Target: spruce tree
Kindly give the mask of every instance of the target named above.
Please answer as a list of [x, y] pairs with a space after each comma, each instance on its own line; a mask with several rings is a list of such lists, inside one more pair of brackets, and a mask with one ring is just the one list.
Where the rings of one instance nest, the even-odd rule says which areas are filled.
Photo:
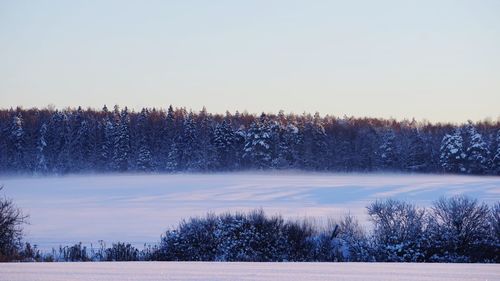
[[36, 148], [36, 159], [37, 159], [35, 168], [35, 172], [37, 173], [44, 174], [46, 173], [48, 169], [47, 165], [46, 152], [47, 142], [46, 138], [47, 132], [47, 126], [44, 122], [40, 128], [39, 135], [39, 137]]
[[277, 162], [276, 166], [279, 168], [298, 168], [300, 163], [299, 164], [300, 157], [298, 151], [298, 149], [302, 142], [298, 127], [293, 124], [288, 124], [282, 131], [280, 135], [279, 142], [279, 149], [277, 157]]
[[392, 129], [388, 129], [382, 135], [381, 146], [380, 144], [378, 154], [379, 158], [380, 168], [384, 170], [396, 170], [399, 166], [399, 160], [397, 148], [396, 143], [396, 135]]
[[196, 133], [197, 131], [196, 139], [197, 145], [200, 149], [199, 154], [199, 170], [203, 171], [207, 171], [211, 169], [215, 166], [216, 160], [216, 150], [211, 140], [213, 139], [214, 129], [212, 124], [213, 122], [211, 114], [208, 114], [206, 109], [204, 106], [202, 110], [198, 115], [198, 122], [196, 122]]
[[492, 173], [494, 173], [500, 175], [500, 131], [499, 129], [496, 135], [496, 149], [493, 156], [491, 169]]
[[224, 119], [221, 123], [217, 124], [214, 132], [213, 141], [212, 141], [215, 148], [216, 154], [216, 160], [218, 169], [223, 170], [228, 169], [230, 170], [234, 165], [233, 163], [235, 159], [235, 148], [234, 146], [236, 141], [235, 134], [230, 125]]
[[105, 170], [114, 170], [113, 160], [114, 150], [115, 130], [115, 126], [107, 115], [103, 121], [103, 132], [104, 130], [103, 138], [101, 146], [101, 151], [100, 160]]
[[25, 136], [25, 131], [23, 127], [23, 118], [20, 112], [13, 117], [12, 122], [10, 133], [10, 138], [12, 145], [13, 149], [12, 158], [12, 165], [17, 171], [24, 170], [25, 166], [25, 161], [24, 157], [26, 148], [25, 147], [26, 143]]
[[180, 154], [179, 163], [179, 168], [189, 171], [199, 171], [202, 166], [202, 158], [200, 146], [199, 141], [197, 137], [198, 132], [196, 126], [194, 118], [194, 114], [191, 112], [185, 120], [183, 126], [183, 133], [180, 142], [176, 143], [177, 149], [176, 153]]
[[138, 152], [137, 157], [136, 166], [139, 171], [149, 171], [153, 170], [153, 163], [152, 156], [149, 143], [149, 132], [147, 131], [147, 127], [148, 113], [146, 109], [142, 109], [142, 110], [138, 118], [137, 124], [138, 138], [139, 138], [138, 145]]
[[119, 124], [115, 127], [114, 148], [113, 161], [115, 169], [122, 172], [127, 171], [129, 168], [128, 164], [130, 155], [130, 140], [129, 121], [128, 110], [126, 107], [121, 112], [119, 116]]
[[270, 134], [266, 116], [262, 114], [259, 120], [254, 121], [251, 125], [246, 135], [245, 142], [244, 153], [243, 157], [249, 161], [251, 166], [258, 169], [264, 169], [270, 167], [272, 158], [270, 148], [270, 140], [271, 136]]
[[462, 173], [466, 172], [465, 164], [466, 160], [466, 155], [464, 151], [463, 138], [462, 138], [460, 129], [456, 129], [453, 134], [446, 134], [443, 138], [441, 143], [440, 154], [440, 163], [443, 170], [447, 172], [458, 173]]
[[428, 157], [424, 140], [420, 133], [417, 129], [413, 129], [407, 137], [409, 141], [409, 145], [407, 149], [407, 153], [405, 161], [405, 166], [406, 170], [413, 171], [423, 171], [427, 169]]
[[473, 174], [483, 174], [487, 172], [490, 166], [489, 159], [489, 152], [487, 143], [484, 140], [482, 134], [478, 133], [476, 129], [473, 125], [469, 123], [466, 127], [466, 135], [468, 139], [468, 145], [466, 150], [467, 160], [467, 172]]
[[302, 152], [301, 159], [303, 167], [307, 169], [318, 170], [324, 170], [326, 167], [327, 143], [326, 142], [327, 136], [318, 113], [316, 113], [311, 121], [309, 118], [305, 121], [302, 138]]

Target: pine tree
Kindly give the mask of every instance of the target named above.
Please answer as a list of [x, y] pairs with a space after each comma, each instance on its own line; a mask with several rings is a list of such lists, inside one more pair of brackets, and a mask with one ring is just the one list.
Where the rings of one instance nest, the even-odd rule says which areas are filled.
[[405, 163], [405, 168], [410, 171], [423, 171], [427, 168], [428, 158], [426, 150], [425, 142], [423, 138], [417, 129], [413, 129], [408, 137], [409, 141], [409, 146], [407, 149], [407, 155]]
[[183, 138], [184, 126], [187, 113], [184, 109], [180, 109], [175, 111], [173, 110], [172, 106], [169, 106], [166, 119], [167, 133], [167, 137], [165, 140], [168, 147], [166, 158], [165, 169], [168, 172], [173, 172], [180, 171], [186, 168], [182, 164], [183, 153]]
[[265, 114], [262, 114], [260, 119], [252, 123], [246, 135], [245, 142], [244, 153], [243, 157], [247, 159], [251, 164], [255, 168], [262, 169], [269, 168], [272, 160], [270, 148], [270, 139], [271, 137]]
[[463, 140], [460, 129], [456, 129], [453, 135], [447, 134], [443, 137], [440, 150], [440, 162], [443, 169], [447, 172], [458, 173], [462, 173], [466, 172], [465, 163], [466, 159], [466, 155], [464, 151], [463, 144]]
[[298, 147], [302, 144], [301, 137], [298, 127], [293, 124], [288, 124], [282, 131], [280, 135], [279, 142], [279, 148], [278, 154], [276, 160], [277, 164], [275, 166], [279, 168], [298, 168], [300, 163], [299, 164], [300, 157], [298, 153]]
[[24, 170], [25, 166], [25, 158], [24, 160], [25, 152], [25, 147], [26, 143], [25, 136], [25, 132], [23, 126], [23, 119], [20, 112], [15, 116], [13, 118], [10, 133], [10, 139], [12, 143], [13, 148], [12, 161], [12, 165], [17, 171]]
[[273, 120], [269, 122], [270, 145], [271, 162], [271, 166], [270, 167], [274, 169], [283, 168], [286, 163], [282, 162], [279, 156], [280, 156], [280, 152], [281, 148], [280, 145], [283, 133], [284, 133], [284, 128], [278, 121], [274, 120]]
[[100, 160], [105, 170], [113, 170], [114, 167], [112, 162], [114, 153], [115, 128], [114, 124], [111, 121], [107, 115], [103, 121], [103, 138], [101, 147], [101, 151]]
[[139, 171], [151, 171], [153, 168], [153, 162], [149, 142], [149, 133], [147, 130], [147, 124], [148, 114], [147, 110], [143, 109], [140, 114], [138, 120], [137, 128], [139, 136], [137, 161], [136, 162], [136, 166]]
[[48, 170], [46, 156], [45, 157], [46, 153], [47, 142], [46, 138], [47, 132], [47, 126], [44, 122], [40, 128], [39, 135], [39, 137], [36, 149], [36, 157], [37, 159], [35, 167], [35, 172], [43, 174], [47, 172]]
[[[197, 131], [193, 113], [191, 112], [188, 116], [183, 123], [183, 129], [182, 133], [172, 147], [171, 152], [169, 156], [169, 167], [177, 167], [178, 170], [197, 171], [201, 169], [202, 163], [201, 164], [202, 157], [200, 151], [200, 147], [197, 138]], [[172, 162], [174, 161], [178, 163]]]
[[8, 124], [4, 124], [5, 119], [4, 121], [1, 117], [0, 120], [0, 170], [4, 171], [8, 171], [11, 168], [10, 157], [11, 150], [9, 149], [10, 143], [10, 138], [9, 140], [10, 132], [10, 122], [6, 123]]
[[364, 172], [371, 171], [374, 169], [376, 162], [377, 142], [377, 138], [376, 131], [370, 127], [365, 128], [361, 128], [358, 132], [354, 144], [355, 150], [356, 152], [354, 156], [357, 157], [355, 161], [356, 164], [354, 166]]
[[211, 169], [215, 166], [216, 160], [216, 150], [211, 141], [213, 139], [214, 129], [212, 126], [212, 115], [208, 114], [206, 109], [204, 106], [202, 110], [199, 114], [197, 119], [199, 120], [196, 124], [196, 133], [197, 131], [196, 139], [197, 145], [200, 149], [199, 154], [200, 157], [199, 162], [199, 166], [198, 168], [202, 171], [207, 171]]
[[493, 157], [491, 171], [496, 174], [500, 175], [500, 130], [498, 130], [496, 137], [496, 150]]
[[234, 164], [235, 153], [235, 149], [234, 145], [236, 141], [235, 134], [232, 129], [230, 125], [224, 119], [221, 123], [217, 124], [214, 132], [213, 141], [212, 141], [216, 151], [216, 155], [217, 167], [222, 170], [229, 169], [233, 168]]
[[76, 113], [73, 117], [71, 129], [71, 138], [70, 142], [71, 152], [71, 170], [75, 171], [91, 169], [92, 167], [90, 166], [93, 147], [92, 148], [91, 129], [89, 123], [83, 116], [82, 109], [79, 107]]
[[233, 129], [235, 132], [234, 137], [235, 141], [234, 143], [235, 155], [234, 162], [235, 168], [244, 168], [248, 167], [248, 163], [244, 157], [245, 153], [244, 146], [245, 148], [246, 140], [246, 133], [245, 128], [241, 127], [235, 130]]
[[474, 174], [483, 174], [487, 172], [490, 166], [489, 159], [489, 152], [487, 143], [484, 141], [483, 136], [479, 133], [477, 131], [473, 125], [470, 122], [466, 127], [466, 135], [468, 140], [468, 144], [466, 152], [467, 158], [467, 172]]
[[128, 165], [130, 154], [130, 142], [129, 121], [128, 110], [125, 106], [125, 109], [121, 111], [119, 118], [119, 123], [115, 129], [114, 148], [113, 160], [114, 166], [117, 171], [126, 171], [129, 169]]
[[181, 154], [177, 146], [177, 141], [173, 141], [171, 145], [170, 144], [169, 152], [166, 159], [165, 170], [168, 172], [174, 172], [179, 171], [180, 155]]
[[71, 131], [70, 122], [68, 117], [67, 112], [62, 112], [60, 116], [59, 123], [60, 128], [57, 131], [57, 137], [60, 141], [60, 150], [55, 164], [55, 168], [56, 172], [64, 174], [70, 172], [72, 163], [71, 154], [72, 154], [71, 139]]
[[380, 168], [387, 170], [393, 170], [397, 169], [399, 165], [398, 160], [399, 159], [396, 144], [396, 135], [392, 129], [388, 129], [382, 136], [382, 141], [378, 151], [379, 158]]
[[318, 113], [316, 113], [313, 120], [306, 120], [303, 130], [302, 140], [302, 159], [301, 159], [303, 167], [307, 169], [320, 170], [324, 170], [326, 167], [327, 144], [326, 142], [327, 136]]

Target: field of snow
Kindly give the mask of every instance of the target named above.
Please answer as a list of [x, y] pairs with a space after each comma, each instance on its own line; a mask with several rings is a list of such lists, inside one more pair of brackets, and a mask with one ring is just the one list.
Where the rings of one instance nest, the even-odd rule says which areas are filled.
[[391, 198], [403, 199], [426, 207], [441, 196], [465, 194], [490, 204], [500, 200], [500, 177], [425, 175], [413, 175], [292, 173], [246, 173], [216, 174], [136, 175], [93, 175], [50, 177], [0, 177], [0, 185], [4, 185], [4, 192], [28, 215], [30, 224], [26, 226], [27, 240], [39, 245], [43, 249], [80, 242], [96, 244], [101, 239], [107, 242], [124, 241], [139, 245], [158, 242], [162, 233], [168, 228], [178, 223], [182, 218], [204, 215], [209, 211], [218, 212], [263, 208], [268, 214], [280, 213], [289, 218], [314, 217], [338, 217], [349, 212], [365, 220], [365, 206], [376, 199]]
[[137, 280], [146, 281], [169, 280], [201, 280], [205, 281], [214, 280], [222, 281], [247, 280], [271, 280], [275, 281], [286, 280], [315, 280], [364, 281], [368, 280], [373, 281], [409, 280], [422, 281], [457, 281], [461, 280], [476, 281], [487, 281], [500, 280], [500, 265], [492, 264], [458, 264], [366, 263], [226, 263], [162, 262], [137, 262], [123, 263], [116, 262], [112, 263], [36, 263], [0, 264], [0, 281], [98, 281], [102, 280], [111, 281], [132, 281]]

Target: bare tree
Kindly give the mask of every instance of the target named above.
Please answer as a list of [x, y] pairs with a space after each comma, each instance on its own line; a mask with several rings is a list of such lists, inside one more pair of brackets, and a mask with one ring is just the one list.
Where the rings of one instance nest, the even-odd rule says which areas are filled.
[[429, 218], [429, 223], [430, 239], [433, 241], [436, 261], [446, 256], [445, 261], [472, 262], [476, 260], [480, 260], [487, 250], [487, 240], [490, 233], [490, 210], [487, 205], [483, 203], [479, 203], [476, 199], [472, 199], [465, 196], [458, 196], [450, 198], [442, 198], [433, 204], [432, 211]]
[[[21, 248], [21, 239], [23, 235], [22, 226], [26, 222], [27, 216], [22, 214], [21, 210], [15, 206], [12, 200], [4, 196], [4, 198], [0, 197], [0, 262], [10, 261], [16, 259]], [[0, 192], [4, 187], [0, 186]]]
[[491, 209], [492, 214], [491, 217], [491, 224], [493, 228], [493, 237], [496, 241], [500, 242], [500, 202], [497, 202]]

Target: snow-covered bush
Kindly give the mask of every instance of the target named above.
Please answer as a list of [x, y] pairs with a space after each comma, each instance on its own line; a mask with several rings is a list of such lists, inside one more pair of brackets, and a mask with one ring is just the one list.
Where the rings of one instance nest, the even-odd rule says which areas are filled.
[[413, 205], [405, 202], [390, 199], [383, 201], [377, 201], [369, 205], [367, 209], [371, 220], [374, 224], [374, 229], [372, 235], [373, 251], [377, 261], [394, 262], [414, 262], [423, 261], [425, 257], [425, 226], [424, 222], [425, 214], [425, 209], [420, 209]]
[[113, 243], [111, 248], [106, 249], [105, 252], [105, 260], [108, 261], [138, 261], [140, 253], [139, 250], [132, 246], [131, 244], [118, 242], [119, 243]]
[[429, 215], [428, 230], [428, 238], [431, 243], [429, 253], [431, 261], [460, 262], [477, 262], [485, 259], [488, 252], [490, 232], [490, 211], [487, 205], [479, 203], [477, 200], [462, 196], [458, 196], [450, 198], [442, 198], [434, 203], [431, 211]]
[[70, 246], [61, 247], [50, 254], [42, 254], [36, 247], [27, 243], [24, 248], [16, 248], [15, 258], [6, 259], [2, 256], [3, 260], [42, 261], [220, 261], [275, 262], [287, 261], [308, 262], [453, 262], [500, 262], [500, 202], [490, 207], [468, 197], [459, 196], [450, 198], [443, 198], [435, 202], [430, 209], [423, 209], [408, 203], [391, 199], [373, 202], [367, 208], [372, 224], [366, 232], [353, 216], [348, 215], [337, 221], [333, 220], [324, 228], [310, 220], [294, 220], [286, 221], [280, 216], [267, 216], [262, 209], [244, 213], [227, 213], [183, 220], [177, 227], [166, 232], [159, 245], [146, 246], [142, 251], [127, 243], [115, 243], [108, 249], [101, 240], [97, 250], [87, 247], [81, 243]]
[[304, 219], [305, 220], [290, 221], [286, 223], [283, 230], [286, 241], [286, 255], [285, 260], [292, 261], [309, 261], [314, 254], [315, 246], [314, 236], [316, 232], [311, 222]]
[[285, 225], [281, 216], [267, 217], [261, 209], [247, 214], [238, 213], [234, 214], [229, 213], [215, 216], [211, 214], [204, 218], [192, 218], [187, 221], [183, 221], [176, 229], [168, 231], [163, 238], [160, 248], [161, 259], [170, 260], [221, 261], [281, 261], [287, 258], [287, 241], [284, 233]]
[[342, 241], [343, 248], [342, 255], [342, 261], [373, 261], [373, 257], [370, 251], [370, 246], [368, 238], [366, 233], [359, 223], [357, 219], [351, 215], [347, 215], [340, 221], [339, 228], [338, 238]]

